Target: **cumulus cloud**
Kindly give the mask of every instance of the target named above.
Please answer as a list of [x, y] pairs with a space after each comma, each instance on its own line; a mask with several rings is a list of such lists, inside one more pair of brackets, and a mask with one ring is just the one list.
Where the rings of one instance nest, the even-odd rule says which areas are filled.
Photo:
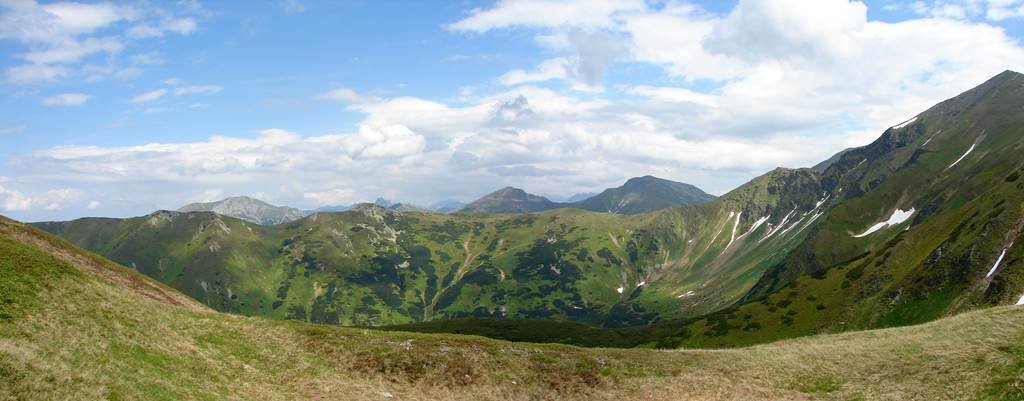
[[84, 104], [90, 99], [89, 95], [81, 93], [67, 93], [46, 97], [42, 99], [42, 103], [47, 106], [76, 106]]
[[80, 190], [67, 188], [50, 190], [38, 193], [25, 193], [0, 186], [0, 207], [6, 211], [29, 211], [37, 209], [48, 210], [60, 210], [68, 201], [73, 201], [79, 198], [82, 192]]

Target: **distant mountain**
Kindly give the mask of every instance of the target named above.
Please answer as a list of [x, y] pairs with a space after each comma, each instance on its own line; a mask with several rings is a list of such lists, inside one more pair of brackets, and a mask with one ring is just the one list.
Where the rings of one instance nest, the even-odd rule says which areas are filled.
[[519, 213], [543, 211], [558, 208], [560, 204], [553, 202], [542, 196], [530, 194], [521, 189], [512, 187], [506, 187], [489, 194], [473, 202], [458, 210], [463, 213]]
[[620, 187], [607, 189], [599, 194], [567, 206], [586, 210], [625, 214], [634, 214], [674, 207], [700, 204], [715, 199], [715, 196], [706, 193], [693, 185], [663, 179], [647, 175], [630, 179]]
[[413, 204], [405, 203], [393, 203], [386, 208], [401, 212], [435, 212], [435, 210], [425, 207]]
[[180, 208], [178, 212], [213, 212], [218, 214], [237, 218], [257, 224], [266, 225], [274, 225], [293, 221], [308, 216], [310, 212], [288, 207], [272, 205], [260, 200], [244, 196], [230, 197], [220, 201], [204, 203], [193, 203]]
[[451, 199], [440, 201], [430, 205], [430, 209], [439, 212], [446, 213], [453, 212], [465, 206], [465, 203], [457, 200]]
[[316, 208], [313, 212], [341, 212], [351, 210], [355, 205], [337, 205], [335, 206], [327, 206]]
[[571, 196], [566, 199], [566, 202], [572, 203], [573, 202], [577, 202], [586, 200], [598, 194], [595, 192], [585, 192], [583, 193], [578, 193]]
[[468, 213], [527, 213], [562, 208], [574, 208], [592, 211], [622, 214], [639, 214], [674, 207], [694, 205], [712, 200], [716, 197], [707, 193], [692, 185], [649, 176], [630, 178], [625, 184], [619, 187], [606, 189], [599, 194], [583, 193], [574, 195], [569, 202], [554, 202], [542, 196], [530, 194], [518, 188], [508, 187], [487, 195], [456, 211]]

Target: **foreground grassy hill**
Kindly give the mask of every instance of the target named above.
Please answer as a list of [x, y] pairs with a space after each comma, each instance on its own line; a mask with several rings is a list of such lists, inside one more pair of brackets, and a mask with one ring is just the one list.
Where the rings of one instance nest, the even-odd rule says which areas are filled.
[[456, 335], [432, 335], [343, 328], [290, 321], [272, 321], [215, 312], [163, 285], [28, 226], [0, 217], [0, 400], [102, 399], [117, 400], [247, 399], [428, 400], [468, 399], [487, 400], [676, 400], [680, 399], [1005, 400], [1024, 399], [1024, 307], [995, 307], [913, 327], [811, 337], [742, 349], [673, 351], [593, 349], [509, 342]]

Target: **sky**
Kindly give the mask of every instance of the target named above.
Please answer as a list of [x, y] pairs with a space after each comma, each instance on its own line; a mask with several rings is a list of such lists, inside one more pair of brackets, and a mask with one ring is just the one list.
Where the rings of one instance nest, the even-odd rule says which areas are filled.
[[384, 198], [426, 206], [449, 198], [467, 202], [507, 185], [557, 199], [620, 185], [630, 177], [649, 175], [690, 183], [718, 196], [775, 167], [809, 167], [845, 148], [867, 144], [894, 125], [1005, 70], [1024, 71], [1024, 0], [867, 1], [817, 0], [663, 1], [659, 0], [319, 1], [314, 0], [63, 2], [0, 0], [0, 214], [24, 221], [62, 220], [88, 216], [127, 217], [240, 194], [304, 209]]

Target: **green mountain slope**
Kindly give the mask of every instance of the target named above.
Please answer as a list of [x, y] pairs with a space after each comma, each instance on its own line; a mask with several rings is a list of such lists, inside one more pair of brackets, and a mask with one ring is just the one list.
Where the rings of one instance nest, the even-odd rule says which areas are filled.
[[997, 307], [915, 327], [814, 337], [743, 349], [674, 351], [585, 349], [564, 346], [512, 343], [457, 335], [429, 335], [331, 327], [241, 317], [213, 312], [162, 285], [29, 227], [0, 217], [0, 392], [5, 399], [26, 400], [74, 399], [79, 400], [335, 399], [358, 400], [507, 400], [850, 399], [873, 400], [912, 399], [945, 400], [974, 399], [1020, 399], [1024, 373], [1024, 307]]
[[760, 278], [745, 298], [748, 302], [692, 323], [689, 337], [683, 342], [692, 345], [746, 344], [815, 333], [919, 323], [981, 307], [1019, 302], [1024, 294], [1024, 238], [1024, 182], [1019, 178], [1024, 172], [1024, 76], [1009, 71], [964, 94], [933, 107], [905, 125], [891, 129], [871, 145], [849, 151], [823, 173], [822, 183], [837, 202], [802, 244]]
[[177, 211], [184, 212], [212, 212], [245, 220], [256, 224], [267, 225], [281, 224], [307, 216], [310, 212], [288, 207], [271, 205], [258, 199], [241, 196], [227, 198], [220, 201], [205, 203], [194, 203], [182, 207]]
[[566, 206], [592, 211], [627, 214], [634, 214], [681, 206], [694, 205], [713, 200], [714, 196], [706, 193], [692, 185], [662, 179], [650, 176], [629, 179], [622, 187], [607, 189], [599, 194], [580, 201], [571, 203]]
[[477, 200], [470, 203], [457, 210], [460, 213], [522, 213], [535, 212], [554, 209], [559, 207], [557, 203], [551, 201], [544, 197], [536, 195], [530, 194], [521, 189], [512, 187], [506, 187], [486, 195]]

